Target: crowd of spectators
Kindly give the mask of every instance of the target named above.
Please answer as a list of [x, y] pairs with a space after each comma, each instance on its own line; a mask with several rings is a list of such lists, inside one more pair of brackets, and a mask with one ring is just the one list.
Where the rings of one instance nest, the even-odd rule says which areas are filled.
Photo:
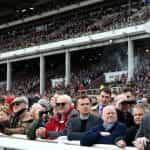
[[[49, 68], [47, 67], [45, 75], [46, 79], [45, 92], [46, 95], [50, 95], [55, 91], [61, 91], [69, 93], [72, 96], [76, 95], [80, 90], [80, 92], [84, 91], [88, 91], [88, 89], [99, 89], [101, 84], [102, 85], [106, 85], [113, 88], [114, 87], [123, 87], [123, 86], [128, 84], [127, 79], [127, 74], [123, 74], [122, 76], [116, 76], [115, 81], [106, 84], [104, 72], [105, 73], [118, 71], [122, 69], [124, 64], [127, 64], [119, 60], [123, 57], [118, 55], [123, 51], [117, 52], [118, 50], [114, 49], [117, 51], [110, 55], [107, 55], [111, 53], [109, 52], [111, 51], [106, 52], [102, 58], [98, 57], [99, 61], [93, 59], [93, 60], [90, 64], [90, 60], [87, 64], [88, 64], [88, 69], [86, 65], [86, 67], [81, 69], [80, 64], [76, 64], [76, 68], [79, 68], [77, 69], [71, 68], [70, 82], [68, 86], [66, 88], [64, 80], [56, 85], [57, 86], [53, 86], [52, 81], [52, 79], [58, 79], [60, 78], [65, 79], [64, 70], [62, 64], [58, 65], [56, 69], [54, 68]], [[28, 66], [31, 66], [26, 68], [24, 68], [22, 64], [19, 70], [12, 74], [13, 79], [12, 80], [12, 92], [18, 95], [21, 93], [30, 94], [39, 93], [40, 89], [39, 68], [33, 66], [36, 64], [31, 64], [28, 61]], [[132, 88], [134, 88], [134, 91], [140, 95], [145, 94], [147, 95], [149, 90], [149, 76], [150, 72], [149, 65], [149, 59], [144, 58], [143, 56], [142, 60], [139, 60], [140, 66], [138, 63], [138, 71], [136, 68], [134, 78], [131, 83]], [[6, 86], [1, 85], [3, 88], [1, 90], [2, 93], [5, 93]], [[116, 63], [118, 58], [120, 63]], [[99, 55], [94, 53], [95, 56]], [[107, 57], [108, 60], [104, 59]], [[143, 62], [141, 61], [144, 60]], [[38, 62], [35, 63], [37, 64]], [[24, 69], [22, 70], [23, 67]]]
[[[123, 88], [126, 85], [128, 85], [134, 89], [135, 93], [137, 93], [140, 99], [143, 95], [148, 95], [149, 91], [149, 73], [150, 71], [148, 70], [149, 66], [144, 66], [143, 69], [145, 68], [144, 76], [142, 70], [135, 74], [134, 79], [129, 84], [127, 81], [127, 75], [123, 75], [119, 78], [116, 78], [116, 80], [109, 83], [105, 83], [105, 77], [102, 71], [101, 70], [97, 71], [87, 70], [83, 70], [79, 72], [73, 73], [71, 75], [71, 80], [69, 85], [65, 86], [65, 82], [63, 81], [54, 86], [53, 87], [51, 79], [56, 79], [64, 77], [65, 76], [59, 75], [53, 76], [53, 78], [49, 78], [50, 76], [46, 79], [46, 84], [45, 95], [50, 95], [56, 91], [61, 91], [62, 93], [66, 93], [66, 92], [72, 96], [74, 96], [78, 94], [78, 92], [81, 93], [86, 91], [88, 94], [88, 89], [90, 93], [90, 89], [100, 89], [100, 85], [104, 85], [108, 86], [113, 89], [113, 87]], [[11, 92], [16, 93], [14, 94], [19, 95], [23, 93], [29, 95], [33, 95], [37, 93], [39, 94], [40, 88], [39, 90], [40, 85], [39, 76], [37, 73], [36, 75], [32, 72], [28, 72], [24, 71], [22, 72], [18, 72], [16, 76], [15, 75], [12, 84], [12, 88]], [[2, 85], [1, 86], [1, 94], [2, 94], [6, 93], [6, 84]]]
[[61, 94], [57, 92], [50, 97], [44, 96], [37, 96], [32, 99], [24, 95], [18, 96], [10, 94], [4, 95], [0, 98], [0, 132], [7, 135], [20, 134], [26, 135], [26, 138], [33, 140], [40, 138], [50, 140], [48, 139], [54, 140], [65, 136], [67, 140], [71, 140], [80, 141], [80, 146], [91, 146], [95, 144], [110, 144], [115, 145], [120, 148], [128, 146], [144, 147], [144, 143], [139, 143], [142, 134], [140, 130], [142, 121], [145, 115], [149, 114], [149, 106], [148, 99], [144, 100], [138, 101], [134, 92], [130, 89], [125, 89], [119, 92], [112, 98], [112, 94], [110, 88], [102, 88], [96, 98], [96, 101], [84, 94], [71, 98], [68, 94]]
[[[28, 138], [34, 140], [38, 138], [50, 139], [53, 140], [65, 135], [68, 140], [78, 140], [82, 146], [91, 146], [94, 144], [114, 144], [119, 147], [138, 145], [140, 139], [141, 133], [139, 129], [141, 123], [144, 115], [148, 113], [150, 109], [149, 105], [150, 99], [148, 88], [149, 82], [149, 60], [145, 58], [140, 63], [139, 69], [135, 73], [135, 77], [133, 81], [128, 86], [125, 77], [122, 77], [120, 82], [123, 87], [118, 91], [112, 91], [105, 89], [105, 85], [102, 87], [98, 87], [105, 82], [99, 79], [101, 75], [101, 69], [100, 72], [92, 70], [84, 70], [77, 72], [73, 72], [71, 76], [71, 84], [65, 87], [63, 83], [52, 89], [50, 82], [47, 86], [46, 91], [42, 97], [39, 93], [39, 79], [38, 74], [35, 75], [36, 70], [29, 70], [17, 72], [13, 81], [12, 93], [8, 93], [2, 88], [0, 91], [0, 95], [4, 95], [0, 101], [0, 117], [0, 131], [5, 134], [9, 135], [16, 134], [26, 134]], [[89, 89], [91, 85], [98, 89], [95, 97], [90, 99], [89, 97], [85, 96], [85, 90]], [[54, 77], [55, 72], [46, 72], [49, 74], [47, 80], [50, 81], [50, 77]], [[117, 84], [114, 86], [120, 86], [120, 83], [116, 82], [109, 85]], [[124, 89], [127, 85], [130, 89]], [[56, 78], [60, 78], [58, 74]], [[57, 90], [57, 94], [53, 92]], [[84, 92], [84, 96], [80, 94]], [[21, 121], [21, 124], [16, 121]], [[19, 95], [26, 95], [23, 97]]]
[[68, 13], [60, 14], [53, 16], [44, 20], [40, 20], [37, 22], [29, 23], [27, 26], [25, 25], [16, 26], [10, 30], [9, 29], [1, 32], [0, 39], [0, 49], [3, 50], [9, 50], [18, 49], [26, 47], [32, 46], [49, 42], [67, 39], [76, 37], [81, 36], [87, 34], [91, 34], [97, 32], [102, 32], [120, 28], [127, 26], [135, 25], [143, 23], [147, 21], [150, 15], [149, 12], [149, 6], [142, 5], [144, 4], [139, 4], [139, 2], [133, 2], [132, 6], [129, 14], [128, 4], [120, 4], [119, 8], [118, 5], [112, 9], [110, 6], [106, 6], [102, 7], [101, 4], [97, 5], [88, 6], [78, 10], [73, 10]]
[[[82, 146], [91, 146], [94, 144], [114, 144], [119, 147], [132, 146], [134, 145], [138, 147], [138, 142], [141, 135], [139, 130], [143, 117], [149, 110], [150, 97], [149, 92], [150, 65], [148, 60], [140, 61], [140, 66], [135, 73], [134, 78], [130, 84], [127, 83], [127, 76], [123, 75], [120, 79], [115, 81], [116, 86], [122, 86], [121, 90], [112, 92], [108, 89], [105, 89], [104, 72], [109, 71], [113, 64], [114, 70], [112, 71], [117, 71], [118, 67], [114, 62], [115, 61], [112, 56], [106, 58], [111, 63], [106, 68], [105, 64], [97, 69], [95, 63], [95, 68], [79, 70], [71, 73], [71, 83], [66, 87], [63, 82], [52, 88], [51, 79], [62, 77], [61, 73], [56, 75], [52, 70], [46, 72], [46, 89], [44, 95], [39, 95], [39, 74], [34, 70], [17, 72], [17, 73], [13, 79], [11, 94], [5, 91], [6, 87], [1, 87], [0, 90], [0, 102], [0, 131], [5, 134], [10, 135], [17, 133], [18, 134], [26, 134], [28, 139], [36, 140], [36, 138], [55, 139], [65, 135], [68, 140], [78, 140]], [[100, 6], [94, 6], [88, 13], [83, 9], [71, 16], [73, 12], [67, 15], [61, 16], [56, 16], [55, 21], [48, 24], [44, 24], [30, 28], [23, 29], [13, 31], [4, 36], [4, 31], [0, 37], [0, 47], [8, 50], [40, 44], [47, 41], [65, 39], [81, 35], [86, 33], [101, 32], [118, 28], [128, 25], [143, 23], [149, 18], [149, 6], [144, 6], [139, 9], [134, 8], [130, 14], [126, 14], [126, 5], [122, 5], [121, 11], [113, 10], [107, 10], [99, 9]], [[92, 99], [85, 95], [80, 95], [90, 88], [99, 88], [97, 95]], [[122, 90], [128, 85], [131, 89]], [[111, 87], [114, 83], [106, 85]], [[57, 94], [53, 92], [57, 90]], [[80, 15], [81, 12], [84, 15]], [[101, 88], [100, 85], [104, 85]]]

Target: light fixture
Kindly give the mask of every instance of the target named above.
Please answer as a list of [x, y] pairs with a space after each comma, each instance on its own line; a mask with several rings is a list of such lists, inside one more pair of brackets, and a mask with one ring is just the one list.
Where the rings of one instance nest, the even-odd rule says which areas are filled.
[[150, 51], [148, 48], [144, 51], [147, 53], [149, 53]]
[[31, 10], [34, 10], [34, 8], [32, 7], [28, 8]]
[[26, 12], [27, 10], [26, 9], [22, 9], [21, 12]]

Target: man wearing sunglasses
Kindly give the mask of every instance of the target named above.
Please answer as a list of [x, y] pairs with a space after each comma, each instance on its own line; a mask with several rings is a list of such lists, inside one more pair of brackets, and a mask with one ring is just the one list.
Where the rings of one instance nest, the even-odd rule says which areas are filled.
[[12, 103], [13, 107], [13, 113], [10, 120], [10, 128], [5, 128], [4, 131], [5, 134], [26, 134], [26, 131], [30, 124], [32, 123], [33, 119], [30, 112], [29, 113], [27, 109], [28, 107], [28, 99], [24, 96], [19, 96], [21, 97], [16, 97], [13, 101]]
[[56, 101], [56, 111], [57, 113], [53, 116], [51, 120], [47, 122], [44, 128], [42, 127], [36, 130], [36, 136], [39, 137], [44, 138], [48, 138], [53, 139], [64, 134], [64, 132], [63, 132], [66, 126], [67, 122], [69, 118], [74, 117], [78, 115], [78, 113], [72, 106], [72, 100], [70, 96], [63, 94], [65, 95], [59, 95]]

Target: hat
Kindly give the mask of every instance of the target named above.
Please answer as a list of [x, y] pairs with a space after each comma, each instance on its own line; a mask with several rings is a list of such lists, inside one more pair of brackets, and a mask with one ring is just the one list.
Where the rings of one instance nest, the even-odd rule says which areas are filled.
[[46, 111], [49, 111], [51, 108], [51, 106], [49, 102], [47, 101], [49, 100], [44, 99], [40, 99], [38, 102], [40, 105], [46, 109]]
[[6, 96], [8, 97], [5, 97], [5, 103], [7, 103], [11, 104], [13, 102], [14, 98], [15, 97], [10, 96]]
[[12, 104], [17, 103], [24, 103], [28, 104], [28, 100], [27, 97], [23, 96], [19, 96], [21, 97], [16, 97], [12, 102]]

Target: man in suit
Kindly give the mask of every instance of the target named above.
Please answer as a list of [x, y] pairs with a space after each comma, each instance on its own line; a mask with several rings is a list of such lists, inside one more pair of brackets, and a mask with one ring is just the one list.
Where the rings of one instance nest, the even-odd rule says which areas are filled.
[[103, 109], [104, 107], [110, 104], [111, 100], [111, 90], [107, 88], [105, 88], [101, 90], [99, 95], [97, 96], [98, 104], [96, 109], [97, 115], [98, 116], [100, 117]]
[[67, 132], [67, 136], [68, 140], [80, 140], [81, 136], [85, 133], [85, 131], [89, 130], [90, 128], [96, 126], [100, 122], [99, 118], [91, 114], [90, 115], [91, 107], [91, 99], [87, 96], [81, 96], [77, 98], [77, 109], [79, 112], [79, 116], [75, 117], [70, 119], [67, 125], [66, 132]]

